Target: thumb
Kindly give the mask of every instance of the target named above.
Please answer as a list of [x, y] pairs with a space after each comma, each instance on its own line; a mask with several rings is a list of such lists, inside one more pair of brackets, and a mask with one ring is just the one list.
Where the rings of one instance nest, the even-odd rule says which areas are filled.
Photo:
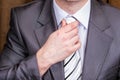
[[63, 28], [66, 24], [67, 25], [66, 21], [67, 20], [63, 19], [61, 25]]

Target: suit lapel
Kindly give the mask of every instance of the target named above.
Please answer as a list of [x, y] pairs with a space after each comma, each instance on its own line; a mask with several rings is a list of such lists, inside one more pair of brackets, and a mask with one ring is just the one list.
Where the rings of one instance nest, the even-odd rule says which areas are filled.
[[[57, 24], [56, 19], [54, 13], [54, 12], [52, 4], [52, 0], [46, 0], [45, 3], [44, 7], [41, 13], [39, 18], [38, 19], [38, 23], [36, 25], [37, 29], [36, 27], [35, 34], [37, 39], [40, 46], [42, 47], [48, 38], [50, 34], [56, 30], [57, 30]], [[63, 62], [59, 62], [59, 63], [52, 65], [49, 70], [50, 70], [51, 74], [51, 76], [54, 78], [51, 80], [64, 80], [64, 73], [63, 66]]]
[[52, 5], [51, 7], [52, 0], [46, 0], [44, 5], [43, 8], [43, 9], [37, 21], [35, 32], [35, 34], [40, 45], [41, 46], [43, 46], [46, 41], [51, 33], [55, 31], [56, 29], [57, 31], [57, 27], [55, 19], [54, 21], [55, 18], [52, 13], [53, 13], [53, 10], [51, 10]]
[[110, 24], [108, 23], [106, 18], [105, 17], [101, 7], [100, 8], [100, 4], [99, 4], [94, 0], [92, 0], [91, 13], [89, 27], [88, 36], [86, 48], [84, 59], [83, 72], [82, 80], [95, 80], [97, 79], [99, 75], [101, 70], [104, 63], [104, 61], [108, 53], [110, 45], [111, 45], [112, 39], [110, 36]]

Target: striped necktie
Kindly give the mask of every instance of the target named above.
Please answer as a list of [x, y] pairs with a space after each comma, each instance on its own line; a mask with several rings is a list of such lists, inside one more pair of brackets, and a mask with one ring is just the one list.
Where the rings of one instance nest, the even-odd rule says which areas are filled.
[[[81, 62], [80, 51], [78, 50], [71, 55], [65, 59], [64, 64], [65, 80], [81, 80], [82, 69], [81, 68]], [[76, 21], [76, 19], [72, 16], [67, 16], [65, 19], [68, 24], [74, 21]]]

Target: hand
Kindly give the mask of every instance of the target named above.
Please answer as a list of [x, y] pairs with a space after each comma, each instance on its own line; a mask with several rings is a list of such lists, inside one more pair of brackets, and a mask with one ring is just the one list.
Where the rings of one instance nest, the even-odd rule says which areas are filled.
[[62, 25], [60, 29], [54, 32], [50, 35], [48, 39], [44, 45], [37, 53], [37, 58], [39, 70], [42, 76], [47, 70], [48, 70], [50, 66], [58, 62], [62, 61], [66, 58], [72, 54], [78, 49], [79, 49], [81, 44], [80, 43], [80, 39], [78, 34], [78, 30], [77, 25], [78, 27], [78, 22], [76, 21], [69, 24], [66, 24], [66, 22], [64, 19], [62, 22]]

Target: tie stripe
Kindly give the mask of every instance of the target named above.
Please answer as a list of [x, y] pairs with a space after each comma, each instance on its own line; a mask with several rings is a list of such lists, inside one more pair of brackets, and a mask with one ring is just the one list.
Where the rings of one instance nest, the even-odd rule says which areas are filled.
[[74, 53], [71, 58], [67, 61], [68, 62], [64, 64], [64, 67], [72, 60], [75, 55]]
[[77, 79], [78, 80], [81, 78], [82, 74], [82, 72]]
[[71, 71], [67, 77], [64, 78], [67, 79], [75, 70], [78, 66], [79, 62], [80, 62], [81, 58], [80, 58], [77, 63], [73, 70]]

